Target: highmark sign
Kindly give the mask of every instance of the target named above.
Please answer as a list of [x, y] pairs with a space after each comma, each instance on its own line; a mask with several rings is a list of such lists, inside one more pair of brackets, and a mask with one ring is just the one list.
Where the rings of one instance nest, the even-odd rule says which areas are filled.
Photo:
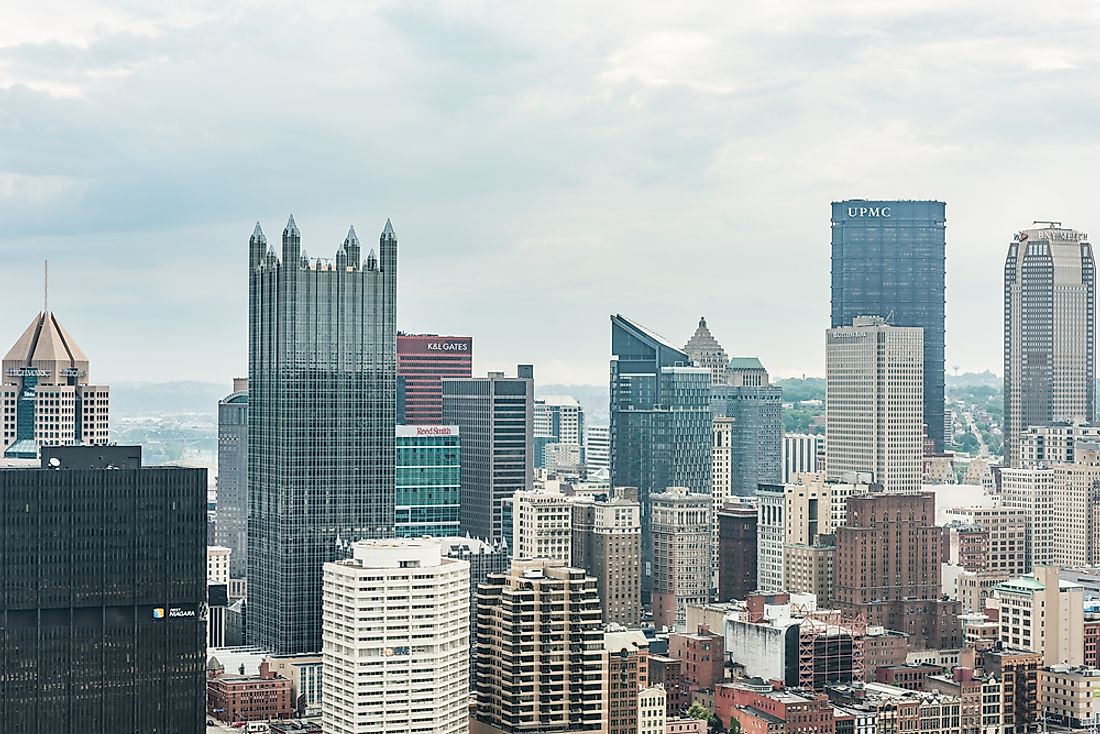
[[850, 206], [846, 208], [849, 218], [888, 218], [892, 216], [892, 209], [888, 206]]

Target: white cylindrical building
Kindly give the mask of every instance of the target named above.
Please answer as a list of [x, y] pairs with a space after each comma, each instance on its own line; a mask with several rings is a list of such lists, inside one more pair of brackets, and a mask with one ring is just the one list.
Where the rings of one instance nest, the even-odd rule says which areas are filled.
[[443, 556], [440, 544], [430, 540], [374, 540], [355, 543], [352, 559], [325, 564], [323, 587], [323, 729], [334, 734], [401, 734], [430, 731], [442, 734], [464, 734], [468, 731], [469, 657], [469, 562]]

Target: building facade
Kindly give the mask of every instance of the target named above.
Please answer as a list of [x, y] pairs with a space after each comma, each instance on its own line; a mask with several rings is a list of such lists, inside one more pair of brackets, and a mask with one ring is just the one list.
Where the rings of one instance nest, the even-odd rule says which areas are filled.
[[701, 605], [708, 601], [711, 588], [711, 511], [710, 498], [683, 487], [673, 487], [664, 492], [651, 495], [653, 518], [653, 584], [652, 605], [654, 622], [658, 627], [662, 626], [683, 628], [686, 621], [686, 608], [688, 604]]
[[593, 498], [575, 498], [571, 504], [572, 514], [572, 566], [585, 569], [596, 581], [604, 623], [635, 627], [641, 623], [641, 542], [640, 507], [636, 501], [623, 497], [598, 496]]
[[0, 390], [0, 456], [15, 459], [36, 459], [44, 446], [86, 445], [106, 445], [109, 439], [109, 387], [88, 384], [89, 361], [53, 313], [47, 309], [37, 315], [1, 361]]
[[823, 434], [784, 434], [782, 454], [783, 471], [782, 482], [786, 484], [793, 482], [799, 474], [808, 473], [815, 473], [819, 471], [817, 460], [819, 453], [823, 453], [825, 438]]
[[395, 536], [400, 537], [442, 536], [457, 535], [460, 526], [461, 438], [458, 426], [426, 425], [396, 426], [395, 447]]
[[[608, 715], [607, 734], [638, 734], [643, 723], [642, 708], [647, 705], [642, 693], [648, 689], [648, 640], [641, 631], [612, 628], [603, 634], [604, 663], [607, 671], [604, 681], [605, 688], [602, 697], [606, 702]], [[663, 719], [664, 701], [662, 696], [660, 703], [660, 711]], [[652, 701], [647, 706], [656, 709]]]
[[868, 473], [889, 492], [915, 492], [920, 490], [923, 468], [923, 338], [919, 328], [893, 327], [876, 317], [857, 317], [851, 325], [827, 330], [826, 341], [826, 472], [830, 480], [852, 481], [852, 475]]
[[847, 327], [859, 316], [877, 316], [894, 326], [923, 328], [923, 421], [936, 452], [944, 451], [945, 300], [945, 203], [938, 201], [875, 201], [856, 199], [832, 203], [832, 252], [831, 327]]
[[1085, 234], [1053, 222], [1035, 222], [1043, 226], [1020, 230], [1009, 245], [1004, 268], [1004, 445], [1006, 465], [1021, 467], [1020, 435], [1031, 426], [1047, 426], [1057, 422], [1093, 422], [1095, 413], [1095, 265], [1092, 249]]
[[942, 649], [958, 646], [961, 636], [958, 620], [959, 602], [941, 599], [941, 572], [942, 530], [935, 525], [935, 497], [931, 492], [917, 494], [873, 494], [848, 498], [846, 524], [836, 529], [836, 550], [834, 570], [834, 603], [842, 610], [855, 614], [866, 613], [867, 623], [906, 633], [913, 648]]
[[394, 523], [395, 334], [396, 328], [397, 238], [388, 220], [379, 240], [379, 257], [372, 251], [363, 259], [355, 231], [351, 228], [332, 261], [310, 259], [302, 250], [300, 232], [292, 216], [283, 231], [281, 259], [270, 246], [258, 224], [250, 240], [249, 431], [248, 633], [251, 642], [277, 653], [317, 652], [321, 644], [321, 584], [323, 563], [339, 558], [341, 545], [363, 538], [391, 536]]
[[4, 589], [0, 597], [0, 656], [6, 667], [0, 714], [8, 731], [29, 734], [44, 731], [87, 731], [193, 733], [202, 730], [204, 706], [206, 607], [205, 469], [141, 466], [141, 447], [42, 447], [41, 468], [0, 470], [0, 558], [4, 559]]
[[247, 571], [248, 465], [248, 378], [235, 378], [233, 384], [233, 391], [218, 403], [218, 441], [217, 514], [215, 526], [215, 543], [231, 550], [230, 575], [234, 578], [246, 578]]
[[583, 457], [585, 426], [584, 411], [576, 399], [569, 396], [545, 396], [535, 400], [533, 418], [534, 423], [535, 467], [556, 469], [560, 467], [547, 463], [547, 448], [551, 446], [556, 447], [550, 454], [553, 458], [560, 459], [565, 456], [575, 456], [577, 460], [570, 468], [579, 466]]
[[504, 538], [503, 502], [516, 492], [531, 489], [533, 465], [533, 366], [517, 365], [517, 377], [506, 377], [500, 372], [490, 372], [485, 378], [447, 379], [443, 380], [443, 411], [446, 424], [458, 426], [463, 438], [461, 476], [460, 526], [463, 532], [492, 543]]
[[512, 519], [513, 559], [552, 559], [566, 565], [571, 561], [573, 536], [572, 523], [573, 514], [571, 498], [558, 492], [520, 491], [511, 497]]
[[718, 602], [744, 598], [757, 588], [757, 523], [758, 519], [756, 507], [746, 502], [725, 504], [718, 512]]
[[322, 703], [324, 732], [343, 734], [438, 732], [442, 734], [465, 734], [468, 730], [469, 662], [469, 563], [444, 556], [440, 544], [430, 540], [359, 541], [353, 547], [352, 559], [325, 564], [324, 575], [324, 673]]
[[1012, 579], [995, 587], [994, 593], [999, 611], [1002, 644], [1015, 648], [1031, 650], [1042, 655], [1045, 665], [1061, 664], [1082, 665], [1084, 661], [1084, 632], [1083, 587], [1068, 581], [1060, 580], [1057, 567], [1043, 566], [1036, 568], [1032, 574]]
[[471, 337], [430, 335], [416, 335], [399, 333], [396, 338], [396, 366], [398, 379], [401, 386], [399, 400], [403, 404], [404, 425], [438, 425], [442, 423], [442, 379], [472, 378], [473, 341]]
[[1060, 464], [1071, 464], [1075, 462], [1077, 446], [1083, 442], [1092, 443], [1100, 442], [1100, 426], [1077, 423], [1060, 422], [1050, 425], [1022, 427], [1018, 439], [1019, 466], [1030, 468]]
[[716, 417], [721, 416], [730, 419], [728, 487], [720, 488], [724, 496], [752, 497], [760, 483], [776, 483], [781, 481], [783, 429], [782, 418], [782, 389], [770, 384], [768, 373], [756, 357], [734, 357], [730, 362], [727, 372], [727, 384], [712, 386], [712, 406]]
[[610, 471], [610, 439], [608, 426], [590, 426], [586, 425], [584, 443], [585, 448], [584, 455], [584, 460], [586, 471], [589, 475], [599, 472]]
[[652, 590], [652, 511], [650, 495], [678, 485], [704, 495], [710, 495], [711, 453], [711, 372], [705, 368], [691, 366], [690, 357], [663, 338], [620, 315], [611, 316], [610, 418], [611, 485], [638, 487], [642, 518], [643, 599], [647, 601]]
[[507, 734], [527, 732], [545, 734], [607, 730], [607, 706], [603, 694], [605, 687], [604, 641], [595, 579], [580, 570], [552, 560], [515, 561], [507, 574], [491, 574], [479, 588], [475, 687], [477, 699], [473, 720]]

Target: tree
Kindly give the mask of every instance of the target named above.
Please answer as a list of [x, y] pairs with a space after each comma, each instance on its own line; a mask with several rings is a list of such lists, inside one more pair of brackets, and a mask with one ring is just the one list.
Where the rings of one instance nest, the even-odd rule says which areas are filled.
[[724, 728], [720, 719], [698, 701], [694, 701], [685, 713], [685, 717], [707, 721], [710, 732], [725, 732]]

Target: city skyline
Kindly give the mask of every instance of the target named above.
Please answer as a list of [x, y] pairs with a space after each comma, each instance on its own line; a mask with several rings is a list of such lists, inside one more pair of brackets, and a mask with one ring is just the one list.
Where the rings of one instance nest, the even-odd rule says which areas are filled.
[[[280, 222], [292, 211], [323, 252], [336, 248], [349, 223], [395, 219], [406, 243], [398, 326], [406, 331], [471, 334], [480, 340], [474, 373], [534, 362], [544, 383], [603, 384], [607, 357], [605, 317], [620, 311], [681, 344], [702, 313], [728, 350], [757, 354], [776, 377], [824, 373], [819, 334], [828, 326], [829, 203], [850, 197], [929, 198], [947, 201], [947, 369], [1000, 371], [999, 294], [991, 287], [1008, 238], [1037, 219], [1054, 218], [1088, 232], [1094, 215], [1089, 187], [1077, 176], [1100, 163], [1089, 126], [1092, 98], [1072, 93], [1097, 70], [1090, 46], [1100, 20], [1088, 5], [1070, 6], [1038, 20], [1023, 3], [951, 5], [909, 2], [866, 14], [860, 4], [747, 9], [737, 21], [696, 9], [649, 9], [621, 28], [614, 12], [574, 27], [548, 8], [494, 12], [474, 5], [441, 13], [386, 5], [363, 11], [174, 8], [168, 17], [151, 10], [21, 8], [0, 32], [0, 135], [10, 155], [0, 169], [0, 248], [8, 257], [0, 285], [18, 303], [39, 303], [41, 260], [55, 261], [53, 307], [88, 348], [104, 381], [197, 379], [222, 383], [245, 370], [246, 299], [235, 286], [247, 264], [235, 246], [257, 220]], [[0, 316], [0, 332], [15, 335], [33, 312]], [[1021, 171], [1059, 184], [1039, 189], [1011, 185]], [[102, 348], [120, 328], [143, 336], [133, 344]], [[1004, 124], [1023, 93], [1036, 113]], [[195, 343], [207, 345], [207, 360], [188, 354]], [[290, 44], [298, 48], [292, 65], [281, 52]], [[492, 279], [494, 289], [468, 287]]]

